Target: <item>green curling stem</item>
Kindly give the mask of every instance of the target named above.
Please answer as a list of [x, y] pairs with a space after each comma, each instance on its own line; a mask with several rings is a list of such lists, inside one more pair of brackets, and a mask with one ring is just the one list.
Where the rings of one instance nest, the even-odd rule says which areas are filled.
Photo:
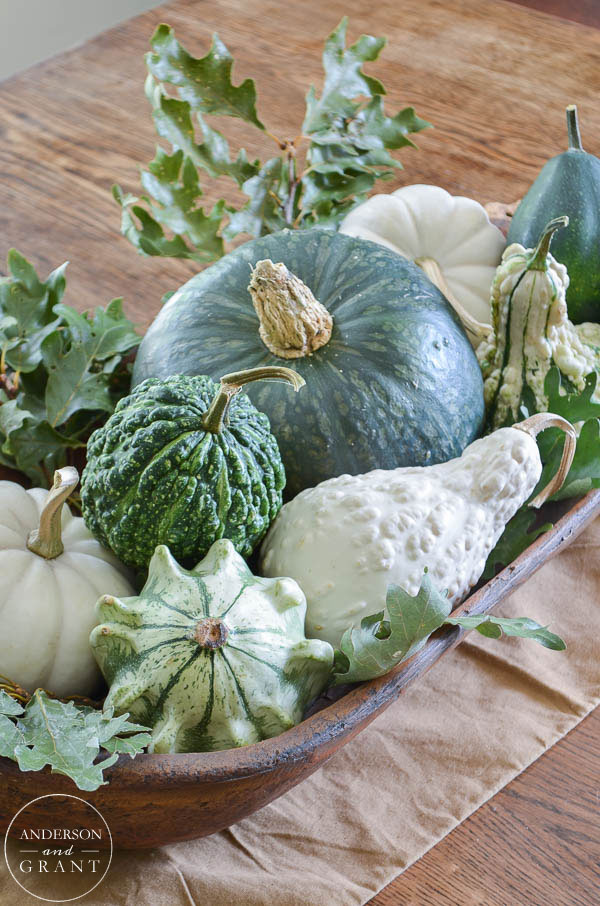
[[547, 271], [546, 259], [549, 252], [550, 245], [553, 235], [557, 229], [568, 226], [569, 220], [568, 216], [565, 215], [552, 219], [546, 226], [534, 251], [527, 267], [527, 270], [538, 270]]
[[202, 421], [203, 428], [209, 433], [219, 434], [227, 423], [228, 410], [232, 399], [249, 383], [264, 380], [281, 381], [290, 384], [297, 393], [305, 383], [304, 379], [293, 370], [282, 366], [266, 366], [230, 373], [221, 378], [219, 389]]
[[569, 147], [569, 150], [583, 151], [579, 126], [577, 111], [576, 105], [570, 105], [566, 107], [567, 127]]

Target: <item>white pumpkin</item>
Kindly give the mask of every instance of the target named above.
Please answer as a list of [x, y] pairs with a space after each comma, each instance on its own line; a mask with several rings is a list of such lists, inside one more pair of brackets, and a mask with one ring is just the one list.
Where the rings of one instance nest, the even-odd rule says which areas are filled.
[[502, 232], [491, 223], [485, 209], [477, 202], [466, 197], [452, 196], [440, 187], [419, 184], [404, 187], [390, 194], [376, 194], [351, 211], [342, 222], [340, 232], [374, 241], [395, 251], [418, 264], [447, 297], [472, 335], [484, 335], [477, 325], [470, 324], [470, 318], [487, 325], [491, 322], [490, 299], [491, 283], [506, 243]]
[[64, 503], [80, 478], [75, 468], [67, 467], [55, 472], [53, 489], [49, 492], [39, 489], [26, 490], [11, 481], [0, 481], [0, 673], [30, 691], [42, 687], [60, 696], [75, 694], [90, 695], [96, 691], [100, 675], [89, 644], [89, 634], [97, 622], [94, 607], [100, 595], [108, 593], [121, 597], [136, 594], [127, 571], [110, 552], [100, 545], [85, 526], [82, 518], [74, 517]]

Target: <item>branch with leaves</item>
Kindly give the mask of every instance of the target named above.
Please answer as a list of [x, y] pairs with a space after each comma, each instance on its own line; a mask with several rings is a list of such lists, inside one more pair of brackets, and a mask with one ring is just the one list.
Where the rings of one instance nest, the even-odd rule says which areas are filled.
[[[241, 234], [256, 237], [285, 228], [334, 227], [351, 208], [364, 201], [378, 179], [390, 179], [401, 164], [390, 152], [415, 144], [407, 137], [429, 126], [410, 106], [389, 117], [383, 106], [384, 85], [361, 70], [364, 63], [377, 60], [386, 39], [364, 35], [346, 49], [346, 17], [326, 40], [323, 58], [325, 77], [320, 96], [312, 86], [306, 96], [306, 115], [297, 139], [280, 139], [264, 127], [257, 114], [255, 82], [248, 78], [236, 87], [231, 80], [233, 57], [215, 33], [209, 54], [199, 60], [190, 55], [176, 39], [170, 26], [160, 24], [151, 40], [152, 51], [146, 55], [147, 70], [146, 91], [158, 135], [170, 145], [170, 153], [158, 146], [155, 158], [140, 175], [144, 194], [139, 197], [124, 193], [118, 185], [112, 191], [122, 210], [121, 232], [145, 255], [187, 258], [206, 264], [225, 254], [224, 242]], [[251, 161], [243, 148], [233, 160], [226, 137], [208, 124], [206, 115], [235, 117], [273, 138], [278, 154], [265, 162]], [[249, 199], [239, 210], [220, 199], [209, 212], [202, 209], [201, 171], [210, 178], [229, 177]]]

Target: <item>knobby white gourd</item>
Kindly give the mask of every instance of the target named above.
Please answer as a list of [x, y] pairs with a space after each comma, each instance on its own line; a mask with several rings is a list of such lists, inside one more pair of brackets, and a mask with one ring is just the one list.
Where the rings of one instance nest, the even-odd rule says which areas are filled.
[[393, 250], [418, 264], [449, 300], [461, 319], [474, 346], [487, 333], [491, 316], [489, 303], [490, 287], [506, 243], [502, 232], [491, 223], [485, 209], [473, 199], [453, 196], [440, 187], [425, 185], [410, 185], [388, 194], [375, 195], [351, 211], [341, 224], [340, 231], [360, 238], [372, 240]]
[[14, 482], [0, 481], [0, 673], [30, 691], [42, 687], [60, 696], [94, 694], [100, 675], [89, 645], [89, 634], [96, 622], [94, 607], [99, 595], [109, 592], [126, 596], [135, 593], [128, 574], [115, 557], [95, 540], [80, 518], [73, 516], [65, 502], [78, 483], [79, 477], [75, 468], [66, 467], [55, 472], [53, 488], [48, 492], [41, 489], [26, 490]]
[[456, 605], [480, 578], [487, 559], [509, 519], [530, 496], [540, 478], [542, 468], [535, 435], [551, 425], [564, 429], [566, 437], [561, 467], [549, 485], [530, 504], [538, 507], [562, 485], [575, 451], [575, 431], [563, 418], [548, 413], [534, 416], [514, 427], [504, 428], [472, 443], [458, 459], [429, 467], [376, 470], [363, 475], [334, 478], [303, 492], [284, 506], [265, 539], [261, 552], [263, 574], [270, 577], [284, 575], [296, 579], [308, 599], [306, 634], [338, 645], [345, 629], [384, 607], [387, 587], [393, 583], [416, 595], [426, 566], [437, 588], [448, 589], [450, 601]]

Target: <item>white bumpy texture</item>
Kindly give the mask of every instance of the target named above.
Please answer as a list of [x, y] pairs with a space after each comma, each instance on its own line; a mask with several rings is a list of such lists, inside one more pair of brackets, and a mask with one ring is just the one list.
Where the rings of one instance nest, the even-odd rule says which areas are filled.
[[343, 475], [306, 490], [284, 506], [262, 545], [262, 566], [265, 577], [288, 576], [298, 581], [308, 601], [306, 636], [320, 638], [337, 646], [346, 628], [358, 625], [363, 617], [384, 609], [387, 587], [394, 582], [413, 595], [418, 592], [425, 566], [436, 588], [447, 589], [452, 603], [457, 604], [481, 576], [487, 559], [509, 519], [530, 496], [541, 475], [542, 466], [535, 440], [519, 428], [504, 428], [471, 444], [459, 458], [436, 466], [377, 470], [358, 476]]

